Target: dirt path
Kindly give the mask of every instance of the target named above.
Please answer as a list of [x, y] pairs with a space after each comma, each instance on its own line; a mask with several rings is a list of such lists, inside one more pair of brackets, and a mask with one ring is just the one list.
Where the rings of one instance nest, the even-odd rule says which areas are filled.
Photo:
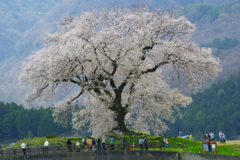
[[230, 140], [232, 141], [226, 141], [226, 143], [224, 144], [217, 142], [217, 145], [227, 145], [240, 144], [240, 140], [232, 140], [234, 141]]

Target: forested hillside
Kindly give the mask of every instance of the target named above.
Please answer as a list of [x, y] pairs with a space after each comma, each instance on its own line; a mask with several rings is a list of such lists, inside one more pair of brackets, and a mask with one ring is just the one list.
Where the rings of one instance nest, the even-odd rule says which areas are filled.
[[240, 104], [240, 72], [229, 77], [225, 82], [220, 83], [213, 83], [206, 89], [203, 92], [192, 95], [193, 103], [187, 108], [182, 110], [182, 118], [181, 120], [178, 114], [175, 118], [175, 123], [171, 124], [169, 123], [170, 129], [171, 130], [165, 133], [176, 137], [179, 133], [179, 131], [182, 131], [183, 135], [187, 135], [192, 134], [195, 136], [203, 136], [207, 132], [215, 132], [216, 135], [220, 131], [224, 130], [228, 138], [238, 135], [240, 135], [240, 112], [239, 108]]
[[18, 105], [14, 103], [6, 103], [0, 102], [0, 142], [1, 140], [16, 139], [29, 138], [38, 136], [39, 137], [43, 137], [49, 134], [62, 134], [67, 133], [69, 136], [71, 129], [71, 125], [66, 128], [59, 126], [55, 123], [54, 122], [52, 115], [52, 111], [50, 108], [46, 109], [42, 108], [38, 109], [24, 109], [24, 107], [20, 105]]

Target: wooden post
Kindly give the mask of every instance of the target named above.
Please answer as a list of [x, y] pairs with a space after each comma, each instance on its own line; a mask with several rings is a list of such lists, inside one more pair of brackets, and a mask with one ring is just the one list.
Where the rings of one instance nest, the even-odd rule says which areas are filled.
[[27, 156], [30, 152], [30, 148], [27, 148], [26, 152]]
[[162, 152], [163, 145], [164, 144], [160, 143], [160, 149]]

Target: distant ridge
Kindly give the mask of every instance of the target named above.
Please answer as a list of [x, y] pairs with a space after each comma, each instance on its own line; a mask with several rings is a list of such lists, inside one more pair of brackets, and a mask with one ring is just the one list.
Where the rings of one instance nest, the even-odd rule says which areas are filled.
[[[62, 18], [72, 15], [78, 15], [93, 8], [97, 8], [99, 9], [108, 7], [112, 5], [121, 5], [125, 7], [129, 7], [138, 4], [143, 4], [144, 1], [140, 1], [118, 0], [117, 2], [113, 0], [107, 0], [103, 2], [98, 0], [57, 0], [53, 1], [45, 0], [37, 0], [33, 1], [27, 0], [20, 0], [15, 5], [12, 1], [5, 0], [0, 1], [0, 15], [2, 18], [0, 21], [0, 73], [0, 101], [7, 102], [23, 103], [23, 99], [29, 88], [29, 86], [23, 86], [19, 84], [17, 79], [20, 73], [21, 63], [26, 60], [26, 57], [30, 55], [35, 51], [41, 48], [42, 44], [41, 40], [46, 33], [57, 31], [57, 26]], [[197, 28], [191, 40], [200, 43], [211, 43], [216, 38], [225, 39], [223, 38], [237, 39], [240, 43], [240, 31], [239, 27], [240, 8], [240, 1], [232, 0], [149, 0], [148, 4], [150, 8], [160, 8], [162, 9], [179, 8], [187, 5], [199, 3], [204, 3], [227, 6], [225, 8], [220, 6], [213, 6], [213, 10], [219, 13], [218, 17], [213, 21], [207, 21], [207, 17], [204, 21], [193, 21]], [[220, 50], [213, 47], [213, 53], [221, 59], [224, 71], [218, 78], [217, 80], [224, 80], [233, 70], [238, 71], [240, 67], [239, 63], [240, 59], [239, 55], [240, 45], [238, 45], [227, 50]], [[189, 12], [185, 13], [185, 16], [190, 19], [195, 15], [199, 15], [201, 10], [192, 7]], [[35, 106], [44, 105], [44, 101], [35, 102]], [[226, 4], [230, 2], [237, 2], [233, 5]], [[228, 12], [232, 10], [236, 12]]]

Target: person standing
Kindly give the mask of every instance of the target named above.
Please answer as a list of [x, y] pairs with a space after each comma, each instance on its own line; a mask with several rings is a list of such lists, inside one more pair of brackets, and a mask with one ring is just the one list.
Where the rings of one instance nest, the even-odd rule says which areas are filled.
[[166, 148], [170, 147], [169, 146], [168, 144], [169, 144], [167, 137], [168, 136], [164, 136], [163, 141], [165, 149]]
[[210, 136], [207, 132], [205, 135], [205, 140], [211, 139], [210, 138]]
[[125, 137], [122, 139], [123, 149], [123, 150], [126, 149], [127, 145], [127, 141]]
[[105, 136], [102, 136], [102, 146], [103, 150], [106, 150], [105, 144], [106, 138]]
[[213, 132], [210, 132], [209, 135], [210, 136], [210, 140], [213, 140]]
[[100, 138], [98, 138], [97, 143], [98, 147], [98, 151], [101, 151], [102, 150], [101, 146], [101, 142]]
[[95, 151], [96, 149], [96, 142], [94, 138], [92, 138], [92, 151]]
[[219, 134], [220, 143], [223, 143], [222, 135], [222, 131], [220, 131]]
[[191, 133], [189, 136], [189, 140], [193, 140], [192, 135]]
[[212, 153], [211, 142], [211, 140], [207, 140], [208, 147], [209, 151], [209, 153]]
[[26, 143], [22, 142], [21, 144], [22, 152], [23, 150], [23, 155], [26, 155]]
[[110, 138], [110, 142], [111, 150], [114, 150], [114, 139], [112, 138]]
[[148, 150], [148, 140], [146, 136], [144, 138], [144, 144], [145, 150]]
[[44, 143], [44, 152], [47, 153], [48, 153], [49, 141], [47, 139]]
[[86, 137], [89, 137], [91, 140], [91, 147], [90, 147], [92, 151], [95, 151], [96, 149], [95, 144], [96, 146], [96, 142], [95, 139], [89, 136]]
[[76, 149], [75, 147], [76, 152], [80, 152], [80, 144], [77, 140], [76, 145]]
[[216, 133], [212, 132], [212, 138], [211, 136], [212, 140], [215, 140], [215, 134]]
[[224, 131], [222, 131], [222, 135], [223, 143], [225, 143], [226, 139], [226, 137]]
[[[91, 139], [86, 139], [87, 146], [86, 150], [90, 150], [88, 151], [92, 150], [92, 139], [90, 138]], [[89, 136], [88, 135], [88, 137], [89, 137]]]
[[85, 140], [86, 139], [82, 138], [82, 148], [84, 148], [84, 144]]
[[141, 150], [143, 149], [143, 145], [144, 141], [141, 137], [139, 140], [140, 151]]
[[67, 143], [68, 151], [71, 152], [72, 150], [72, 141], [71, 143], [70, 139], [68, 139], [66, 145]]

